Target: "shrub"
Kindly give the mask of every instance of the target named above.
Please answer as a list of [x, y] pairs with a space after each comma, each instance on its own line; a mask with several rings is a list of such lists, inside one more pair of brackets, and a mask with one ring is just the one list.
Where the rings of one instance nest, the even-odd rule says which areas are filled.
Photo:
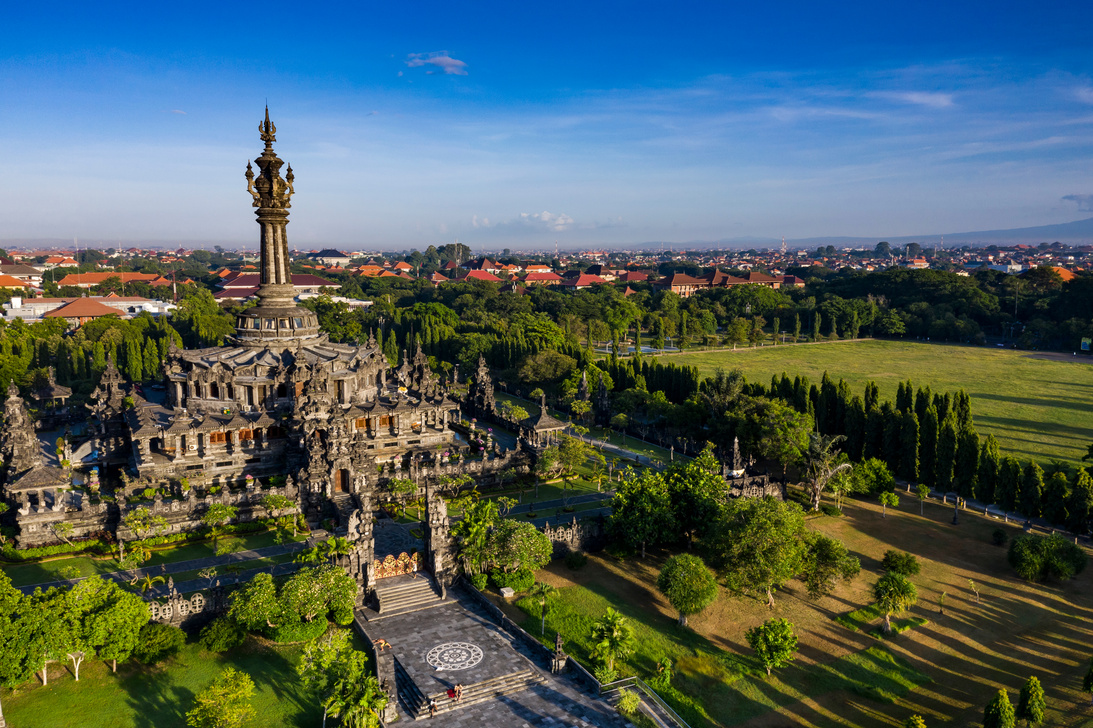
[[186, 639], [185, 633], [179, 628], [171, 625], [155, 623], [148, 623], [141, 628], [137, 645], [133, 652], [133, 656], [139, 661], [148, 664], [155, 664], [163, 661], [173, 656], [184, 646]]
[[200, 642], [206, 649], [212, 652], [225, 652], [242, 644], [246, 635], [245, 630], [235, 621], [225, 616], [221, 616], [216, 618], [202, 629], [200, 636]]
[[1005, 545], [1008, 537], [1006, 532], [1000, 528], [994, 530], [992, 534], [992, 541], [995, 545], [1000, 546]]
[[617, 708], [620, 713], [625, 716], [630, 716], [634, 715], [638, 712], [641, 701], [640, 696], [635, 692], [626, 689], [622, 689], [619, 694], [618, 699]]
[[470, 580], [475, 589], [482, 591], [486, 588], [488, 580], [487, 574], [482, 573], [478, 573], [471, 576]]
[[827, 516], [838, 517], [843, 515], [841, 510], [835, 506], [831, 504], [827, 503], [822, 503], [820, 506], [820, 511]]
[[146, 488], [142, 492], [143, 499], [152, 500], [157, 492], [152, 488]]
[[586, 565], [588, 561], [588, 557], [581, 551], [569, 551], [564, 558], [564, 562], [567, 567], [568, 568], [575, 571], [580, 569]]
[[1082, 548], [1058, 534], [1045, 537], [1032, 534], [1022, 534], [1011, 540], [1008, 555], [1009, 563], [1021, 577], [1029, 581], [1065, 580], [1073, 577], [1082, 571], [1086, 565], [1087, 557]]
[[611, 683], [618, 679], [619, 675], [617, 670], [604, 666], [597, 667], [593, 674], [596, 680], [602, 684], [600, 685]]
[[305, 642], [322, 636], [326, 631], [328, 624], [326, 619], [318, 618], [310, 622], [303, 621], [284, 624], [266, 630], [266, 634], [272, 641], [280, 643], [288, 643]]
[[491, 572], [490, 576], [495, 585], [499, 588], [508, 587], [517, 592], [523, 592], [531, 589], [535, 581], [533, 572], [526, 569], [521, 569], [514, 572], [508, 573], [497, 570]]
[[881, 566], [886, 572], [893, 573], [905, 576], [912, 576], [917, 575], [920, 571], [920, 566], [915, 556], [909, 553], [892, 550], [887, 550], [881, 562]]

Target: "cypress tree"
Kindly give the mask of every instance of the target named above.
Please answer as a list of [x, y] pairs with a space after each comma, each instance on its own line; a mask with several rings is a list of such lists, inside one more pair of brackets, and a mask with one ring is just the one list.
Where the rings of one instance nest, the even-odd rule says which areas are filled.
[[880, 458], [884, 455], [883, 447], [885, 418], [880, 408], [874, 407], [868, 411], [866, 418], [865, 437], [863, 455], [863, 459]]
[[821, 314], [817, 311], [814, 313], [812, 331], [812, 338], [814, 342], [819, 341], [820, 337], [821, 321]]
[[992, 700], [987, 706], [984, 713], [983, 728], [1016, 728], [1016, 718], [1014, 709], [1005, 690], [1000, 689]]
[[936, 468], [938, 433], [938, 422], [936, 409], [931, 404], [926, 409], [924, 415], [920, 420], [920, 434], [919, 465], [920, 479], [927, 485], [932, 486], [936, 484]]
[[938, 420], [943, 423], [947, 418], [951, 409], [952, 399], [951, 395], [948, 393], [942, 394], [934, 394], [934, 405], [938, 412]]
[[833, 431], [837, 434], [846, 435], [846, 415], [852, 395], [849, 386], [844, 380], [840, 379], [836, 392], [835, 410]]
[[858, 338], [860, 327], [860, 318], [856, 310], [852, 311], [848, 331], [849, 338], [854, 339]]
[[1030, 676], [1020, 691], [1018, 705], [1015, 712], [1015, 719], [1023, 719], [1030, 728], [1037, 725], [1043, 721], [1046, 707], [1044, 691], [1037, 677]]
[[778, 340], [780, 328], [780, 319], [776, 317], [772, 319], [773, 333], [773, 339], [774, 345], [779, 344]]
[[830, 319], [829, 334], [829, 338], [832, 340], [836, 340], [839, 338], [837, 330], [837, 324], [836, 319], [833, 315]]
[[929, 386], [918, 389], [915, 398], [915, 412], [920, 422], [923, 420], [926, 410], [930, 405], [932, 401], [932, 397]]
[[1079, 468], [1066, 505], [1068, 516], [1067, 526], [1070, 531], [1079, 534], [1085, 534], [1089, 532], [1093, 513], [1093, 477], [1086, 468]]
[[919, 478], [919, 464], [918, 460], [919, 442], [919, 427], [918, 420], [914, 412], [909, 409], [903, 413], [901, 431], [901, 450], [900, 475], [911, 483]]
[[1043, 498], [1043, 514], [1052, 525], [1063, 527], [1067, 523], [1068, 517], [1067, 505], [1070, 494], [1070, 484], [1064, 472], [1056, 472], [1049, 479], [1046, 485]]
[[1043, 472], [1039, 465], [1030, 461], [1025, 467], [1023, 472], [1018, 499], [1018, 509], [1028, 518], [1034, 518], [1042, 515], [1043, 505]]
[[794, 391], [793, 406], [798, 412], [803, 413], [808, 412], [808, 397], [809, 385], [807, 377], [796, 376], [794, 382]]
[[968, 498], [975, 498], [978, 492], [977, 485], [977, 478], [979, 455], [979, 435], [969, 426], [964, 426], [959, 432], [957, 439], [957, 444], [954, 465], [954, 478], [957, 490], [961, 497]]
[[935, 466], [937, 486], [946, 492], [952, 487], [957, 443], [957, 436], [954, 417], [949, 417], [944, 420], [939, 433]]
[[971, 405], [970, 396], [962, 389], [957, 392], [952, 405], [956, 415], [958, 427], [972, 427]]
[[864, 401], [865, 407], [867, 411], [879, 406], [879, 388], [873, 380], [866, 383]]
[[883, 458], [892, 473], [900, 471], [901, 459], [901, 437], [902, 415], [889, 402], [885, 402], [881, 411], [884, 422], [883, 442]]
[[1006, 457], [1001, 462], [995, 493], [995, 502], [1006, 512], [1016, 509], [1018, 493], [1020, 489], [1022, 477], [1021, 464], [1014, 457]]
[[1000, 463], [999, 446], [993, 435], [988, 435], [981, 445], [977, 475], [977, 485], [976, 494], [978, 499], [987, 504], [995, 502], [995, 490], [997, 485]]
[[801, 319], [799, 313], [795, 314], [795, 318], [793, 338], [794, 343], [797, 343], [799, 341], [801, 329]]
[[852, 461], [861, 461], [863, 457], [866, 421], [866, 414], [863, 401], [860, 396], [855, 395], [851, 400], [847, 410], [846, 419], [847, 454]]
[[146, 338], [143, 353], [143, 367], [145, 379], [154, 379], [160, 368], [159, 353], [158, 348], [154, 340]]
[[911, 408], [911, 401], [913, 397], [910, 387], [910, 382], [900, 382], [897, 387], [896, 402], [895, 406], [901, 413], [906, 411]]
[[819, 390], [816, 385], [810, 385], [808, 394], [809, 406], [809, 412], [814, 418], [814, 422], [818, 423], [819, 422], [815, 419], [819, 412], [820, 408], [820, 395]]
[[130, 381], [135, 382], [143, 381], [143, 360], [139, 340], [131, 339], [125, 342], [126, 358], [126, 374]]

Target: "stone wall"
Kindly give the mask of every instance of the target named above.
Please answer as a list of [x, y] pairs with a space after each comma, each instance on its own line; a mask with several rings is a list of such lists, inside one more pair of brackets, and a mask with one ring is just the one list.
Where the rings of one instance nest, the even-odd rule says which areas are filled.
[[598, 551], [606, 545], [606, 518], [601, 515], [595, 518], [579, 520], [574, 516], [570, 523], [560, 523], [552, 525], [548, 522], [543, 529], [543, 533], [551, 540], [553, 547], [552, 558], [562, 558], [571, 551]]
[[184, 595], [176, 591], [171, 580], [170, 585], [170, 595], [166, 598], [148, 598], [152, 622], [176, 626], [194, 634], [215, 617], [226, 612], [229, 605], [226, 589], [217, 582], [213, 588]]

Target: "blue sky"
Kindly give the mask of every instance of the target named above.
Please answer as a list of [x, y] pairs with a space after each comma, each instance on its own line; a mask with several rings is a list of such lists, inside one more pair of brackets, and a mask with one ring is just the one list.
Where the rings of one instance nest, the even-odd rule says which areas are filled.
[[194, 3], [167, 9], [158, 3], [30, 4], [0, 9], [0, 237], [245, 242], [258, 240], [242, 171], [261, 149], [256, 127], [266, 100], [279, 131], [277, 149], [297, 173], [290, 242], [304, 249], [321, 243], [389, 249], [459, 241], [489, 249], [714, 240], [742, 237], [892, 236], [1029, 226], [1090, 217], [1093, 207], [1093, 4], [1072, 2], [818, 3], [583, 3]]

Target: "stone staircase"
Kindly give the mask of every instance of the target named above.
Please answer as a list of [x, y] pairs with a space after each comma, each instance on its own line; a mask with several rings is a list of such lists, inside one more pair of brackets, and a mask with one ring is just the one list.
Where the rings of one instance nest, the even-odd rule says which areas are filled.
[[378, 619], [440, 606], [448, 603], [440, 598], [435, 582], [429, 574], [420, 571], [416, 576], [406, 575], [386, 578], [377, 581], [376, 594], [378, 605], [377, 614], [369, 619]]
[[340, 536], [345, 536], [348, 531], [348, 526], [349, 518], [352, 513], [357, 507], [356, 502], [352, 494], [344, 493], [336, 493], [331, 500], [333, 505], [337, 513], [337, 525], [335, 531], [335, 535]]
[[534, 670], [529, 669], [490, 679], [471, 685], [464, 685], [461, 702], [456, 703], [454, 698], [449, 698], [446, 691], [427, 696], [423, 694], [399, 663], [396, 659], [395, 664], [396, 682], [398, 686], [398, 697], [405, 713], [415, 720], [429, 719], [429, 699], [436, 700], [438, 715], [473, 705], [490, 701], [498, 697], [523, 691], [534, 685], [546, 682], [545, 678]]

